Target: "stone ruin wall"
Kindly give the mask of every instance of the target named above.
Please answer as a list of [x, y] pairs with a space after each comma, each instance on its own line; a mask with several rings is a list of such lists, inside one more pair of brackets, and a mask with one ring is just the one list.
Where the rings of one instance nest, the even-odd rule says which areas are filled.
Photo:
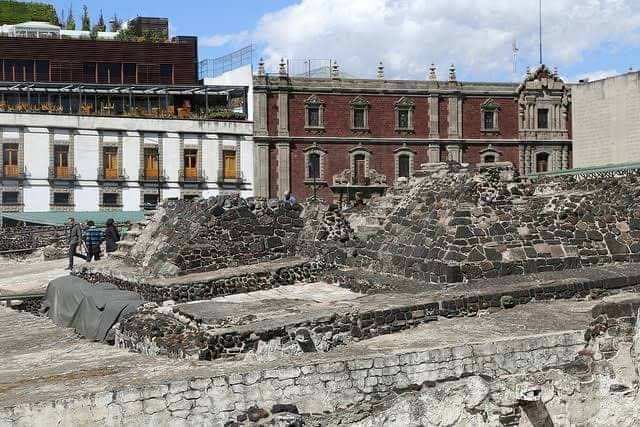
[[276, 200], [258, 201], [229, 196], [222, 196], [196, 201], [169, 201], [159, 211], [150, 226], [146, 228], [131, 250], [129, 262], [142, 268], [153, 275], [170, 276], [215, 270], [268, 261], [294, 255], [296, 240], [305, 222], [300, 218], [301, 207], [289, 205]]
[[570, 269], [621, 262], [640, 262], [640, 182], [635, 175], [616, 178], [602, 178], [577, 181], [572, 178], [553, 178], [545, 182], [530, 184], [501, 182], [495, 175], [474, 172], [441, 170], [416, 181], [408, 195], [389, 215], [381, 230], [363, 240], [354, 239], [343, 242], [305, 241], [299, 247], [300, 253], [309, 256], [322, 254], [330, 263], [398, 275], [430, 283], [449, 283], [484, 278]]
[[111, 425], [156, 424], [225, 425], [230, 422], [269, 420], [285, 409], [291, 419], [304, 420], [310, 425], [339, 425], [376, 426], [381, 424], [450, 426], [455, 425], [518, 425], [529, 422], [534, 425], [633, 425], [640, 417], [640, 397], [637, 392], [640, 334], [637, 322], [637, 312], [640, 302], [631, 302], [598, 306], [593, 311], [594, 319], [588, 330], [546, 334], [436, 349], [400, 351], [392, 355], [341, 355], [324, 360], [252, 370], [248, 368], [232, 373], [144, 386], [134, 386], [62, 400], [21, 405], [0, 410], [0, 425], [17, 425], [26, 422], [32, 423], [82, 425], [89, 423], [103, 423]]

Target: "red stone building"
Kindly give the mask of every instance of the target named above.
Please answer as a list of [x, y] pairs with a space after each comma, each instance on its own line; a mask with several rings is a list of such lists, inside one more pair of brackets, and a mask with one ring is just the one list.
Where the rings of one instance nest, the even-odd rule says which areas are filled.
[[569, 168], [571, 155], [569, 89], [556, 75], [544, 66], [529, 74], [522, 84], [458, 82], [452, 66], [447, 81], [437, 80], [433, 66], [428, 80], [418, 81], [385, 80], [380, 66], [377, 79], [342, 79], [335, 65], [329, 78], [290, 77], [282, 63], [279, 75], [266, 75], [261, 65], [254, 81], [255, 188], [257, 197], [279, 197], [291, 190], [299, 199], [312, 195], [314, 186], [324, 200], [338, 200], [340, 196], [353, 198], [358, 191], [366, 196], [383, 192], [389, 187], [410, 177], [421, 164], [453, 160], [477, 166], [498, 162], [504, 167], [512, 167], [522, 175]]

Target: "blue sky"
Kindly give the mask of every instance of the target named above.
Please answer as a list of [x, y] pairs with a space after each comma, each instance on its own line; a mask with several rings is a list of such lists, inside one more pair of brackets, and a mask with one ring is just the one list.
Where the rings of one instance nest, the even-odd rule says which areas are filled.
[[[101, 8], [107, 20], [115, 11], [121, 19], [140, 15], [169, 17], [173, 35], [195, 35], [200, 37], [200, 58], [214, 58], [254, 42], [256, 59], [264, 56], [268, 69], [275, 69], [280, 58], [300, 59], [315, 58], [338, 60], [342, 70], [361, 77], [373, 77], [378, 62], [383, 60], [387, 78], [425, 78], [430, 62], [437, 64], [439, 78], [445, 78], [450, 64], [456, 64], [459, 79], [505, 81], [522, 78], [527, 65], [537, 65], [537, 0], [258, 0], [160, 1], [89, 0], [73, 3], [74, 17], [79, 21], [83, 4], [87, 4], [94, 23]], [[561, 75], [570, 80], [587, 76], [593, 78], [624, 72], [631, 67], [638, 70], [640, 53], [640, 0], [592, 0], [580, 2], [573, 0], [543, 0], [545, 61], [550, 67], [557, 66]], [[516, 77], [512, 73], [512, 46], [514, 39], [519, 47]], [[67, 13], [71, 2], [55, 0], [53, 4]]]

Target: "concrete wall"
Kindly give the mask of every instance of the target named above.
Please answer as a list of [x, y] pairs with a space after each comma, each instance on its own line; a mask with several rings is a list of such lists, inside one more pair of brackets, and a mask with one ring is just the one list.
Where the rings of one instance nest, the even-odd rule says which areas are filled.
[[[246, 197], [253, 195], [253, 153], [252, 124], [247, 122], [143, 119], [119, 117], [91, 117], [63, 115], [0, 113], [0, 143], [21, 143], [25, 177], [24, 181], [0, 180], [0, 197], [2, 191], [21, 191], [22, 205], [3, 206], [0, 199], [0, 210], [35, 212], [50, 210], [54, 188], [48, 178], [52, 152], [51, 143], [67, 142], [73, 145], [69, 160], [75, 171], [78, 180], [71, 186], [73, 207], [55, 207], [56, 210], [94, 211], [101, 210], [101, 188], [116, 189], [121, 196], [121, 207], [115, 208], [130, 211], [140, 210], [142, 202], [142, 186], [138, 183], [141, 151], [140, 142], [155, 144], [162, 140], [162, 167], [168, 180], [162, 191], [162, 198], [180, 198], [185, 194], [200, 194], [204, 197], [235, 191]], [[117, 143], [121, 140], [121, 167], [125, 181], [122, 185], [104, 184], [97, 181], [101, 163], [100, 138], [106, 143]], [[240, 172], [244, 179], [243, 185], [225, 185], [223, 189], [217, 182], [219, 162], [218, 158], [219, 144], [232, 145], [240, 145]], [[179, 182], [182, 164], [181, 144], [198, 147], [198, 140], [202, 140], [202, 173], [207, 179], [201, 187], [190, 185], [188, 189]]]
[[572, 117], [573, 135], [573, 167], [586, 167], [633, 162], [640, 162], [640, 72], [631, 72], [623, 75], [578, 85], [572, 87], [572, 97], [573, 113]]

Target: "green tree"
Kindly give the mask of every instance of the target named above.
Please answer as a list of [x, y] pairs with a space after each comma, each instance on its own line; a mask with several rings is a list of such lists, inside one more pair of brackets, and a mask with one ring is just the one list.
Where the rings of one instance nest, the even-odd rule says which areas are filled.
[[72, 6], [70, 6], [69, 13], [68, 18], [67, 16], [66, 29], [69, 30], [76, 30], [76, 25], [75, 20], [73, 16]]
[[90, 31], [91, 29], [90, 18], [88, 12], [88, 7], [85, 5], [83, 5], [83, 13], [81, 23], [82, 21], [82, 31]]
[[103, 32], [106, 31], [106, 28], [103, 15], [102, 10], [100, 10], [100, 14], [99, 16], [98, 23], [95, 27], [95, 30], [99, 32]]

